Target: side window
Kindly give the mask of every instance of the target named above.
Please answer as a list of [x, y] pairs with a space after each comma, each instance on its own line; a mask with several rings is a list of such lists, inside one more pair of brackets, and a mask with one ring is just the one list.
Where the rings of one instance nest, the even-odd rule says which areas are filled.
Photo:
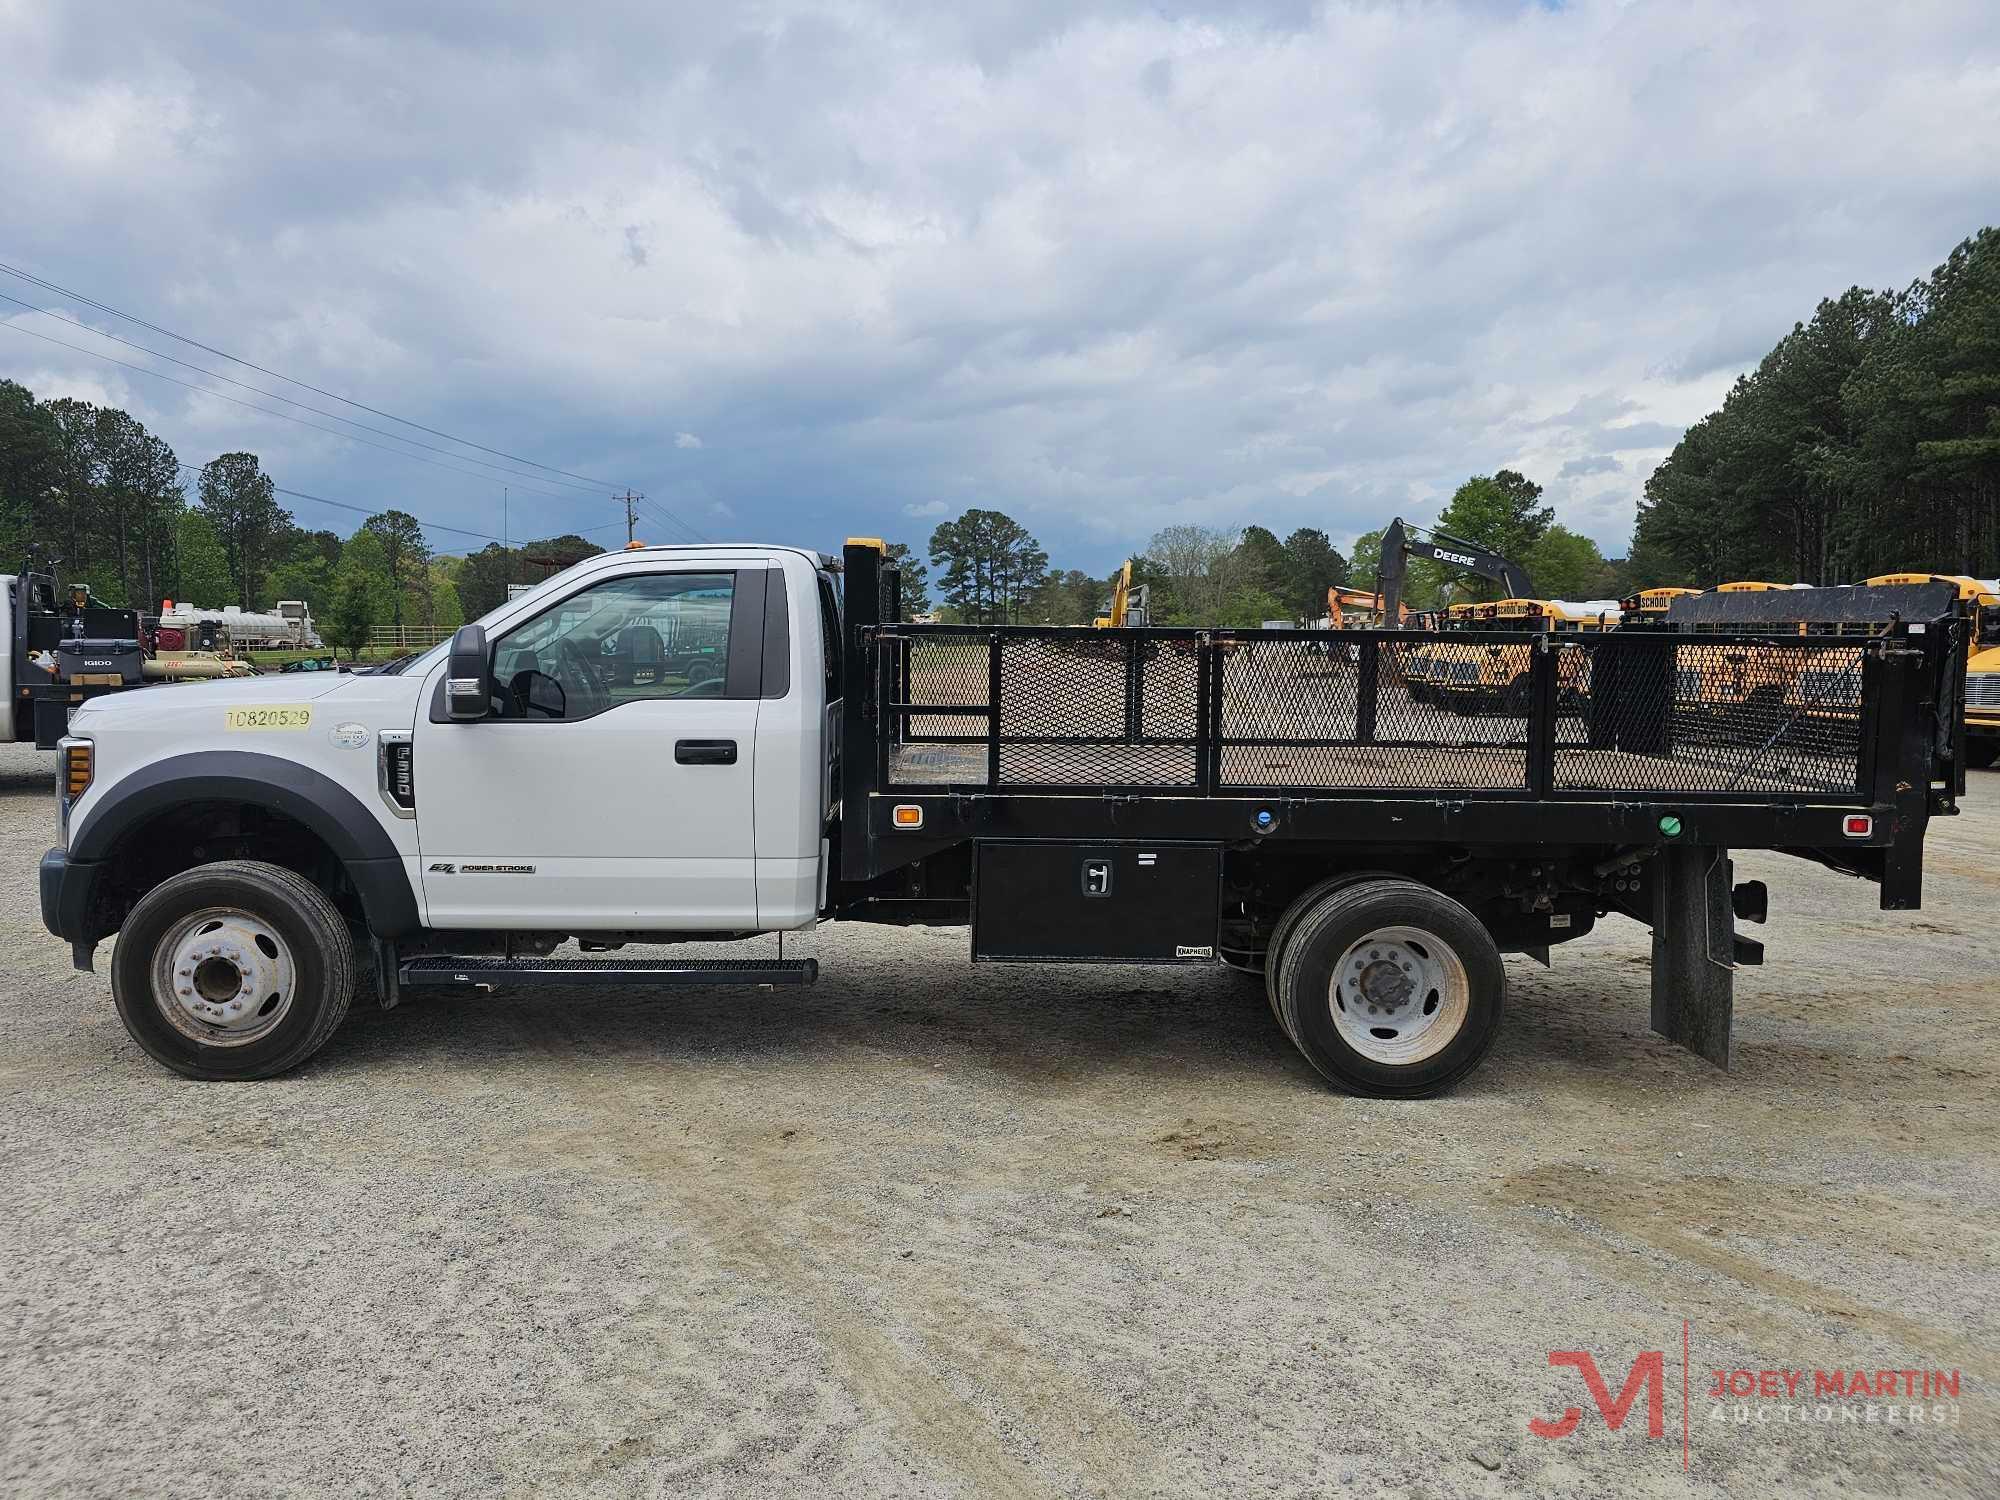
[[645, 574], [606, 579], [556, 604], [502, 636], [495, 647], [495, 676], [505, 718], [580, 720], [626, 703], [659, 698], [717, 698], [724, 695], [735, 581], [734, 572]]
[[830, 580], [823, 572], [817, 578], [826, 677], [824, 701], [830, 703], [842, 697], [841, 633], [836, 597]]

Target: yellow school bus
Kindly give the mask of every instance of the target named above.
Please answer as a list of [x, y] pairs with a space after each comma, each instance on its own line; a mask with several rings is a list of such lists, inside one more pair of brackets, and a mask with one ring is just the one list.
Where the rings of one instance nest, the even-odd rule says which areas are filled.
[[1966, 705], [1967, 765], [1985, 769], [2000, 759], [2000, 580], [1982, 580], [1968, 576], [1899, 571], [1867, 578], [1866, 586], [1946, 581], [1958, 587], [1959, 597], [1973, 605], [1975, 612], [1974, 629], [1969, 640], [1966, 676]]
[[1665, 625], [1667, 613], [1674, 599], [1698, 595], [1702, 590], [1675, 586], [1661, 586], [1640, 590], [1620, 601], [1621, 628], [1656, 628]]
[[[1432, 671], [1430, 686], [1436, 702], [1462, 711], [1494, 710], [1526, 712], [1530, 657], [1525, 645], [1489, 644], [1456, 648]], [[1472, 607], [1474, 629], [1531, 633], [1591, 633], [1616, 628], [1623, 615], [1618, 600], [1571, 601], [1547, 599], [1512, 598]], [[1561, 656], [1559, 693], [1574, 702], [1587, 692], [1588, 664], [1584, 653], [1572, 652]]]
[[[1751, 729], [1758, 720], [1743, 716], [1775, 714], [1798, 697], [1806, 661], [1796, 653], [1754, 652], [1724, 648], [1696, 649], [1678, 652], [1675, 686], [1676, 708], [1683, 713], [1719, 714], [1742, 720]], [[1717, 584], [1712, 592], [1719, 594], [1783, 592], [1808, 586], [1759, 580], [1740, 580]], [[1744, 633], [1744, 625], [1721, 619], [1694, 624], [1692, 635]], [[1797, 621], [1776, 626], [1753, 626], [1750, 632], [1763, 636], [1804, 635], [1809, 627]]]
[[[1438, 684], [1449, 679], [1460, 669], [1455, 664], [1461, 661], [1470, 662], [1482, 648], [1428, 641], [1401, 650], [1401, 662], [1405, 687], [1414, 701], [1432, 705], [1439, 701]], [[1480, 629], [1479, 612], [1483, 606], [1471, 603], [1459, 603], [1431, 613], [1436, 616], [1434, 628], [1441, 631]]]

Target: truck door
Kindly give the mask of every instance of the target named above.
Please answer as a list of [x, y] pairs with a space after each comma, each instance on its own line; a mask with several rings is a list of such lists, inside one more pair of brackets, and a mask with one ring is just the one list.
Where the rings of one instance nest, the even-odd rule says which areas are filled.
[[753, 791], [766, 571], [683, 559], [636, 562], [631, 570], [592, 577], [571, 594], [494, 636], [497, 713], [486, 720], [454, 723], [443, 718], [441, 662], [427, 683], [415, 733], [416, 816], [429, 924], [434, 927], [701, 930], [753, 929], [757, 924]]

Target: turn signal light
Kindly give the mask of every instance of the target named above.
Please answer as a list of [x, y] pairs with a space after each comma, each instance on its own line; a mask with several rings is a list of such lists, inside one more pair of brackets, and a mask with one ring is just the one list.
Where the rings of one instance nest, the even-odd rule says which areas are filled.
[[1859, 814], [1851, 814], [1844, 817], [1842, 831], [1847, 837], [1864, 838], [1871, 836], [1873, 831], [1873, 820], [1871, 815]]
[[88, 740], [71, 742], [63, 746], [61, 768], [62, 785], [66, 797], [71, 803], [80, 798], [91, 784], [94, 772], [94, 744]]
[[923, 826], [924, 818], [923, 808], [919, 805], [907, 804], [895, 805], [892, 811], [892, 822], [895, 827], [902, 829], [919, 829]]

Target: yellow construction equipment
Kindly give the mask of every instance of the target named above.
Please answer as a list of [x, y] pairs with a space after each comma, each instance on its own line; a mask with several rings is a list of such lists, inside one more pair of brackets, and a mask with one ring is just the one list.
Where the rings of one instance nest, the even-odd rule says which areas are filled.
[[1108, 614], [1096, 617], [1093, 622], [1095, 628], [1122, 628], [1129, 624], [1142, 625], [1149, 623], [1146, 605], [1147, 586], [1132, 584], [1133, 562], [1128, 558], [1113, 581], [1113, 593]]

